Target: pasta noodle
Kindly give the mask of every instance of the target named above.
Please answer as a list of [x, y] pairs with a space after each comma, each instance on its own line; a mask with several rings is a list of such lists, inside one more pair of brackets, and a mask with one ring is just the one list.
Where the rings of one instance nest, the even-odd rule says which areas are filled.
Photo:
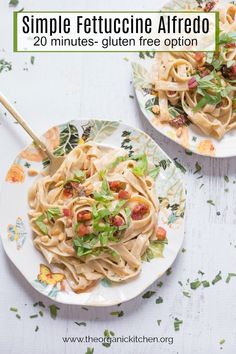
[[[220, 139], [227, 132], [236, 127], [236, 16], [236, 6], [233, 4], [229, 4], [220, 10], [220, 42], [218, 51], [214, 53], [198, 52], [192, 52], [186, 53], [182, 52], [158, 53], [155, 56], [155, 63], [153, 68], [154, 76], [153, 84], [159, 101], [159, 109], [153, 106], [153, 112], [161, 122], [167, 123], [176, 128], [179, 128], [188, 124], [189, 120], [194, 124], [199, 127], [204, 134]], [[207, 3], [205, 10], [209, 8], [211, 11], [213, 4]]]
[[30, 222], [33, 232], [33, 240], [36, 247], [43, 255], [49, 263], [55, 264], [62, 269], [71, 288], [76, 292], [84, 291], [95, 284], [99, 279], [106, 277], [112, 281], [118, 282], [135, 277], [141, 271], [141, 258], [149, 247], [150, 242], [159, 238], [165, 239], [165, 229], [157, 228], [158, 208], [158, 203], [155, 195], [154, 180], [150, 175], [156, 169], [148, 161], [145, 154], [130, 158], [123, 149], [112, 149], [99, 146], [94, 143], [86, 143], [75, 148], [66, 156], [62, 165], [53, 176], [46, 176], [37, 180], [29, 190]]

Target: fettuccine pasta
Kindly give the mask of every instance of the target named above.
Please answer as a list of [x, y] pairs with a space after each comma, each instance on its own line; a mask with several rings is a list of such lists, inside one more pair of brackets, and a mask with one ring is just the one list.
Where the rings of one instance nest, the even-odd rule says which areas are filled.
[[[204, 134], [220, 139], [227, 132], [236, 127], [236, 6], [233, 4], [229, 4], [220, 10], [220, 42], [218, 51], [214, 53], [200, 52], [176, 52], [157, 53], [155, 56], [154, 75], [153, 85], [158, 97], [158, 105], [153, 107], [153, 112], [157, 117], [160, 122], [167, 123], [179, 130], [190, 121], [201, 129]], [[215, 2], [211, 1], [205, 5], [204, 10], [207, 11], [214, 9]]]
[[141, 271], [141, 258], [147, 250], [151, 242], [165, 242], [166, 233], [163, 228], [157, 227], [158, 211], [158, 203], [155, 193], [154, 178], [158, 173], [158, 169], [149, 163], [145, 154], [139, 156], [129, 157], [123, 149], [112, 149], [99, 146], [94, 143], [86, 143], [75, 148], [66, 156], [62, 165], [53, 176], [45, 176], [34, 183], [29, 192], [29, 201], [30, 209], [29, 214], [33, 235], [34, 244], [50, 264], [54, 264], [62, 269], [71, 288], [76, 292], [84, 291], [95, 284], [100, 279], [105, 277], [115, 282], [120, 282], [134, 277]]

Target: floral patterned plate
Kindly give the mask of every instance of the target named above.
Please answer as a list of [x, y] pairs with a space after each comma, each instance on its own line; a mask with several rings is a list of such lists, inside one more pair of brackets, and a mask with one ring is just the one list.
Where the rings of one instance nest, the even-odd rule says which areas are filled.
[[[152, 107], [157, 104], [155, 96], [151, 94], [152, 89], [150, 73], [154, 59], [154, 52], [141, 52], [138, 59], [132, 63], [133, 75], [133, 81], [137, 99], [141, 110], [146, 118], [153, 126], [156, 130], [182, 146], [187, 149], [195, 153], [202, 155], [214, 157], [228, 157], [236, 155], [236, 129], [233, 130], [227, 133], [220, 141], [214, 138], [204, 135], [197, 126], [192, 124], [183, 127], [183, 130], [181, 136], [177, 136], [176, 129], [168, 124], [161, 124], [152, 112]], [[190, 10], [199, 6], [199, 4], [204, 7], [206, 1], [192, 0], [173, 0], [168, 2], [162, 9], [164, 11], [172, 11], [174, 10], [179, 11], [188, 9]], [[222, 6], [222, 3], [229, 3], [229, 0], [221, 0], [217, 6]]]
[[100, 306], [109, 306], [129, 300], [138, 295], [163, 274], [171, 265], [179, 251], [183, 240], [184, 234], [185, 191], [179, 171], [168, 157], [150, 137], [140, 130], [115, 121], [83, 120], [69, 122], [65, 124], [51, 128], [43, 136], [44, 140], [54, 153], [62, 155], [67, 153], [77, 145], [91, 140], [104, 145], [123, 148], [130, 154], [145, 152], [150, 160], [160, 168], [159, 176], [156, 180], [156, 188], [160, 203], [159, 224], [165, 227], [168, 237], [168, 242], [161, 251], [158, 258], [143, 262], [141, 274], [131, 281], [116, 285], [104, 279], [94, 288], [79, 294], [72, 292], [67, 283], [63, 274], [56, 267], [47, 264], [45, 259], [35, 248], [32, 241], [32, 235], [27, 216], [28, 209], [27, 196], [29, 187], [37, 176], [32, 176], [32, 171], [42, 171], [46, 166], [48, 162], [40, 153], [33, 144], [19, 153], [9, 170], [2, 188], [0, 209], [1, 217], [0, 225], [4, 249], [11, 260], [33, 287], [43, 294], [54, 299], [59, 302], [70, 304]]

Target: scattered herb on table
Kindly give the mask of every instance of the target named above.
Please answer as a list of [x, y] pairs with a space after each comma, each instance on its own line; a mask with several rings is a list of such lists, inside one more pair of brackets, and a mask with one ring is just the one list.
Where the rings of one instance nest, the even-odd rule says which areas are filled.
[[142, 299], [143, 297], [144, 299], [152, 297], [156, 292], [154, 291], [148, 291], [142, 295]]
[[207, 200], [207, 203], [213, 206], [215, 206], [215, 203], [211, 200]]
[[35, 62], [35, 57], [33, 56], [31, 56], [30, 61], [33, 66]]
[[129, 98], [134, 99], [134, 96], [133, 95], [129, 95]]
[[186, 291], [183, 291], [183, 295], [189, 298], [191, 297], [190, 293]]
[[157, 287], [162, 287], [163, 283], [162, 281], [161, 281], [157, 283]]
[[43, 311], [40, 310], [39, 313], [40, 316], [43, 317]]
[[196, 174], [200, 172], [202, 168], [200, 164], [197, 162], [196, 162], [195, 166], [195, 170], [193, 174]]
[[81, 308], [84, 310], [88, 311], [88, 308], [82, 306]]
[[182, 248], [182, 253], [185, 253], [186, 251], [186, 249], [184, 248]]
[[229, 181], [229, 177], [225, 175], [224, 178], [225, 182], [228, 183]]
[[21, 316], [18, 314], [16, 314], [16, 318], [21, 319]]
[[19, 310], [15, 307], [12, 307], [11, 306], [10, 311], [17, 312]]
[[50, 310], [50, 314], [53, 319], [56, 319], [57, 315], [57, 311], [61, 308], [57, 307], [55, 304], [50, 305], [48, 306]]
[[163, 298], [159, 296], [156, 300], [156, 304], [164, 303], [163, 302]]
[[220, 216], [221, 214], [218, 210], [216, 213], [217, 216]]
[[219, 342], [220, 346], [221, 345], [225, 343], [225, 339], [221, 339]]
[[200, 270], [199, 269], [198, 274], [201, 274], [203, 276], [205, 273]]
[[39, 326], [37, 325], [35, 329], [35, 333], [36, 332], [39, 330]]
[[168, 277], [172, 272], [172, 268], [171, 267], [167, 269], [166, 274]]
[[[104, 337], [111, 337], [115, 335], [115, 334], [114, 332], [107, 329], [105, 329], [104, 332]], [[106, 342], [101, 344], [105, 347], [110, 347], [111, 345], [111, 343], [110, 342]]]
[[203, 280], [202, 283], [203, 287], [210, 287], [210, 283], [206, 280]]
[[212, 281], [213, 286], [214, 285], [222, 279], [221, 272], [220, 270], [219, 272]]
[[39, 317], [38, 316], [38, 314], [33, 314], [35, 315], [31, 315], [29, 316], [31, 319]]
[[160, 327], [161, 321], [162, 320], [157, 320], [158, 327], [159, 325]]
[[196, 280], [190, 283], [190, 288], [194, 290], [196, 290], [199, 286], [200, 288], [201, 282], [201, 280], [200, 282], [197, 278]]
[[79, 326], [86, 326], [88, 325], [84, 322], [79, 322], [75, 321], [74, 323]]
[[19, 4], [19, 0], [10, 0], [9, 2], [9, 6], [14, 7], [15, 7]]
[[226, 283], [229, 283], [232, 277], [236, 276], [236, 273], [228, 273], [228, 275], [226, 279]]
[[180, 326], [183, 322], [184, 321], [177, 319], [179, 318], [175, 318], [174, 325], [174, 327], [175, 331], [179, 331], [180, 327]]
[[87, 349], [85, 353], [86, 354], [93, 354], [94, 352], [94, 348], [90, 347], [87, 347]]
[[176, 167], [180, 169], [183, 174], [184, 172], [184, 175], [187, 171], [185, 167], [176, 159], [178, 158], [174, 158], [174, 160]]
[[4, 71], [7, 71], [5, 72], [12, 70], [12, 65], [11, 63], [6, 61], [5, 59], [1, 59], [0, 62], [0, 73]]
[[123, 311], [114, 311], [109, 314], [115, 317], [121, 317], [125, 314], [124, 313]]
[[181, 281], [178, 281], [178, 283], [182, 288], [183, 284]]

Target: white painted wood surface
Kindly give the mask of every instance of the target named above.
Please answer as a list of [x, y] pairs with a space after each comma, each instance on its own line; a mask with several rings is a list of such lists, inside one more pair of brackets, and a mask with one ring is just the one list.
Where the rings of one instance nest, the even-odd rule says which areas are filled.
[[[12, 71], [0, 73], [0, 90], [11, 100], [16, 102], [16, 107], [39, 133], [44, 132], [49, 126], [72, 119], [91, 117], [118, 120], [140, 127], [152, 136], [171, 158], [176, 158], [188, 169], [184, 177], [187, 189], [186, 237], [184, 243], [185, 253], [180, 253], [169, 276], [162, 277], [163, 285], [160, 289], [155, 284], [148, 290], [155, 290], [156, 294], [149, 299], [144, 299], [140, 296], [134, 300], [117, 307], [109, 308], [91, 308], [87, 311], [79, 307], [59, 305], [60, 309], [56, 321], [51, 318], [48, 310], [44, 312], [44, 316], [34, 319], [28, 317], [39, 310], [32, 306], [35, 302], [41, 300], [47, 305], [52, 303], [34, 290], [23, 278], [7, 258], [1, 246], [0, 269], [0, 317], [1, 321], [0, 340], [0, 352], [6, 354], [33, 353], [38, 354], [71, 353], [82, 354], [86, 352], [87, 347], [94, 347], [94, 353], [167, 354], [181, 353], [185, 354], [234, 353], [236, 349], [236, 277], [226, 284], [225, 280], [229, 272], [236, 272], [236, 236], [235, 232], [236, 216], [236, 186], [233, 182], [236, 178], [236, 158], [220, 160], [200, 157], [196, 155], [188, 156], [182, 148], [155, 132], [145, 120], [139, 110], [136, 101], [128, 96], [133, 94], [130, 63], [124, 60], [126, 53], [107, 54], [35, 54], [35, 65], [30, 64], [30, 54], [12, 54], [12, 10], [8, 6], [8, 0], [0, 2], [0, 57], [12, 62]], [[154, 10], [161, 6], [164, 1], [103, 0], [99, 1], [45, 0], [37, 1], [21, 0], [17, 9], [34, 10]], [[0, 178], [3, 179], [7, 169], [19, 150], [31, 141], [16, 123], [0, 108], [0, 159], [1, 163]], [[113, 330], [116, 335], [137, 335], [173, 337], [174, 344], [137, 343], [121, 344], [113, 343], [109, 349], [99, 344], [63, 343], [62, 336], [102, 336], [105, 329]], [[222, 271], [222, 280], [208, 288], [201, 287], [196, 290], [189, 290], [189, 285], [185, 285], [187, 280], [192, 281], [199, 277], [198, 270], [205, 272], [203, 278], [211, 281], [219, 271]], [[178, 332], [174, 331], [174, 317], [184, 320]], [[110, 311], [123, 310], [125, 316], [118, 318], [111, 317]], [[16, 306], [21, 316], [19, 321], [9, 309], [12, 306]], [[194, 174], [196, 160], [202, 167], [200, 174]], [[85, 321], [88, 326], [77, 326], [73, 321]], [[155, 304], [155, 299], [160, 296], [165, 300], [160, 304]], [[182, 294], [183, 290], [191, 293], [190, 299]], [[214, 200], [215, 206], [210, 205], [206, 200]], [[229, 178], [229, 184], [223, 179], [226, 174]], [[225, 344], [219, 345], [221, 339], [225, 339]], [[221, 215], [217, 216], [216, 211], [220, 211]], [[40, 329], [35, 332], [36, 324]], [[184, 283], [182, 288], [178, 281]], [[156, 323], [161, 320], [160, 326]]]

